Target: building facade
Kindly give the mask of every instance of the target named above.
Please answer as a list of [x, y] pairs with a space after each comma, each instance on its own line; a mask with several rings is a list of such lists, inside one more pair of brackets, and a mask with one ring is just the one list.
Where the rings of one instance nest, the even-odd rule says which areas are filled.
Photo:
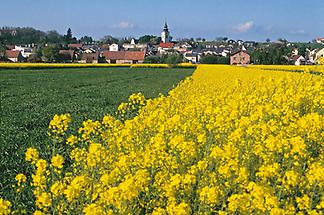
[[232, 65], [236, 65], [240, 64], [243, 65], [250, 64], [250, 55], [244, 50], [240, 50], [235, 52], [231, 55], [230, 60], [230, 64]]

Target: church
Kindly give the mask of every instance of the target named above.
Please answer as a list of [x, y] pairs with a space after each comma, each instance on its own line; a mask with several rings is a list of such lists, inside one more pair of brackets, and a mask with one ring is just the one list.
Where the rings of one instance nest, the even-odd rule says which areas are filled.
[[165, 24], [163, 30], [161, 34], [161, 39], [163, 43], [170, 43], [172, 39], [172, 36], [171, 38], [167, 23], [165, 21]]
[[160, 54], [166, 53], [164, 52], [171, 51], [173, 49], [174, 45], [172, 42], [172, 36], [171, 38], [167, 23], [165, 21], [165, 24], [163, 30], [161, 34], [161, 42], [159, 46], [159, 50]]

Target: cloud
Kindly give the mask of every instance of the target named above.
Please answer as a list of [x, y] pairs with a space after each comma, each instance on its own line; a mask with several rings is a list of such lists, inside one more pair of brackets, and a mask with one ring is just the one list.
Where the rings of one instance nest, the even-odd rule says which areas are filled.
[[116, 28], [125, 29], [127, 29], [134, 28], [134, 24], [131, 23], [126, 21], [123, 21], [117, 24], [113, 26]]
[[252, 21], [248, 21], [244, 23], [238, 25], [233, 28], [236, 32], [241, 33], [249, 31], [254, 25], [254, 22]]

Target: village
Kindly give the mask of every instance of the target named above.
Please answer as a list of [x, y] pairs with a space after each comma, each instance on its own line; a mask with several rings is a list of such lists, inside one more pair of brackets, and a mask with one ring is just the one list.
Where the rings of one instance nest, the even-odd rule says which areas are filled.
[[[56, 45], [57, 49], [50, 51], [53, 56], [46, 56], [46, 53], [39, 57], [40, 49], [39, 44], [5, 44], [5, 52], [0, 57], [0, 62], [31, 62], [35, 63], [40, 62], [73, 63], [90, 63], [95, 64], [99, 63], [120, 64], [162, 63], [166, 63], [166, 59], [174, 56], [170, 63], [175, 63], [188, 62], [194, 64], [204, 63], [207, 64], [230, 64], [235, 65], [258, 64], [278, 64], [301, 65], [312, 65], [316, 64], [317, 60], [324, 56], [324, 38], [317, 38], [310, 44], [306, 44], [301, 48], [296, 44], [283, 39], [273, 42], [268, 41], [263, 43], [252, 41], [235, 40], [226, 38], [220, 38], [215, 41], [209, 41], [200, 38], [194, 39], [173, 40], [167, 23], [165, 23], [160, 37], [145, 35], [149, 40], [144, 42], [138, 39], [130, 38], [123, 42], [99, 43], [96, 41], [78, 42], [71, 40], [71, 43]], [[267, 54], [269, 49], [278, 49], [285, 50], [279, 53], [281, 61], [265, 61], [266, 56], [260, 56]], [[53, 45], [45, 43], [43, 48], [50, 47]], [[16, 32], [12, 30], [11, 35], [15, 36]]]

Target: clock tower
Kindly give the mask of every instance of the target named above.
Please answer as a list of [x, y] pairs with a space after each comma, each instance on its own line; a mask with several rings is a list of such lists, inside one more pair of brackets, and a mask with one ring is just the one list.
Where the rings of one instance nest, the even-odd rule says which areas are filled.
[[165, 25], [163, 30], [161, 34], [161, 39], [163, 43], [167, 43], [171, 42], [170, 32], [169, 31], [167, 23], [165, 21]]

